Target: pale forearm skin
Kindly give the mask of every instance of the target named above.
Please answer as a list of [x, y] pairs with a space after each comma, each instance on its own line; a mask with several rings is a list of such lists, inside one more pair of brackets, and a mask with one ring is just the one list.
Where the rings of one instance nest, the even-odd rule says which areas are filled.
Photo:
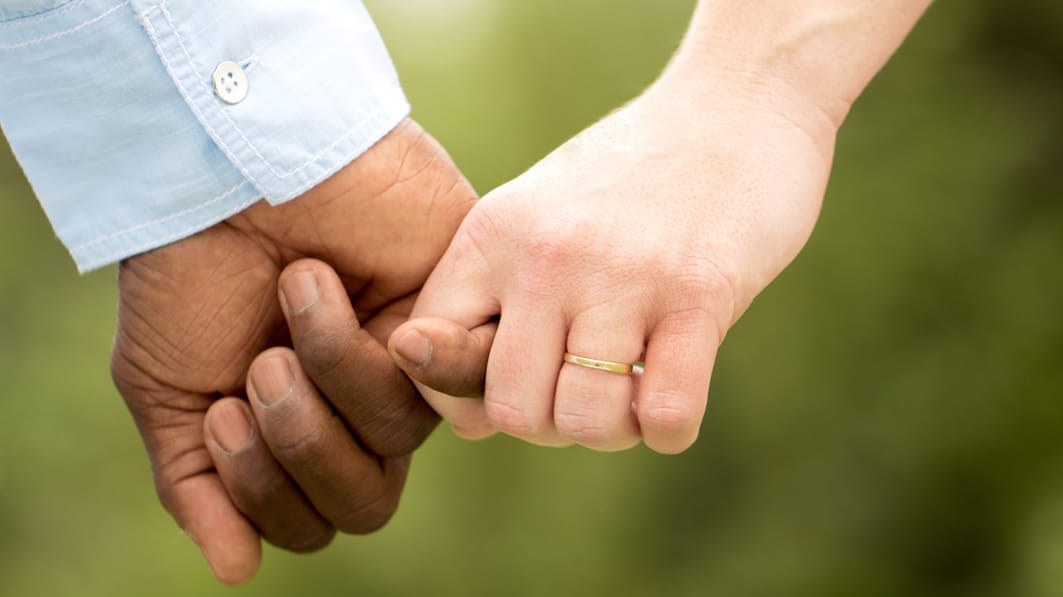
[[751, 94], [755, 100], [785, 113], [787, 117], [799, 119], [814, 132], [837, 132], [852, 104], [900, 45], [930, 4], [929, 0], [703, 0], [698, 5], [689, 30], [680, 50], [662, 79], [663, 84], [682, 84], [697, 93], [700, 86], [713, 86], [702, 90], [711, 94], [724, 80]]
[[[708, 212], [708, 219], [732, 218], [720, 228], [713, 254], [726, 254], [729, 242], [733, 259], [724, 271], [735, 289], [735, 319], [803, 248], [818, 216], [829, 175], [837, 134], [854, 101], [897, 49], [932, 0], [701, 0], [681, 47], [665, 71], [624, 117], [653, 126], [639, 128], [649, 140], [639, 142], [673, 156], [676, 151], [697, 157], [698, 166], [716, 172], [712, 185], [726, 184], [729, 178], [743, 177], [743, 189], [735, 188], [744, 198], [727, 214], [716, 206]], [[704, 197], [717, 196], [706, 190]]]
[[[753, 300], [798, 254], [813, 229], [828, 180], [835, 136], [853, 101], [901, 42], [930, 0], [702, 0], [681, 49], [662, 76], [644, 94], [570, 140], [523, 175], [489, 194], [473, 209], [421, 293], [413, 317], [432, 318], [416, 324], [429, 331], [442, 320], [455, 321], [460, 330], [437, 335], [431, 359], [445, 357], [448, 339], [490, 328], [496, 314], [500, 322], [486, 362], [483, 401], [456, 398], [422, 386], [424, 397], [464, 438], [483, 438], [497, 430], [543, 446], [576, 443], [600, 450], [621, 450], [640, 441], [660, 453], [678, 453], [692, 445], [704, 414], [713, 361], [724, 334]], [[637, 384], [624, 377], [607, 377], [564, 361], [563, 352], [621, 363], [643, 360], [646, 366]], [[406, 371], [417, 378], [424, 361]], [[467, 336], [465, 346], [483, 344]]]

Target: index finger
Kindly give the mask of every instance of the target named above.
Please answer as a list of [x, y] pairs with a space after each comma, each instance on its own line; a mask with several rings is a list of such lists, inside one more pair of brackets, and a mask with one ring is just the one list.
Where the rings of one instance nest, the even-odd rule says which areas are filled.
[[291, 333], [295, 350], [302, 368], [351, 430], [371, 452], [383, 456], [402, 456], [410, 453], [424, 441], [438, 423], [438, 417], [419, 395], [413, 385], [392, 360], [384, 346], [360, 325], [343, 285], [335, 271], [323, 262], [307, 259], [292, 263], [281, 275], [279, 282], [281, 302]]
[[[481, 395], [490, 351], [496, 328], [494, 322], [500, 313], [500, 303], [490, 289], [490, 268], [467, 228], [467, 219], [421, 290], [409, 322], [398, 328], [389, 341], [389, 349], [414, 380], [422, 396], [450, 424], [458, 435], [468, 439], [482, 439], [496, 432], [487, 417], [483, 401], [461, 397]], [[429, 344], [429, 357], [441, 360], [434, 364], [402, 350], [411, 339], [407, 334], [414, 329], [424, 333], [423, 337]]]
[[410, 378], [435, 390], [454, 397], [483, 398], [488, 359], [498, 324], [491, 322], [470, 330], [450, 320], [434, 318], [420, 318], [406, 323], [395, 330], [388, 342], [388, 350], [394, 360]]

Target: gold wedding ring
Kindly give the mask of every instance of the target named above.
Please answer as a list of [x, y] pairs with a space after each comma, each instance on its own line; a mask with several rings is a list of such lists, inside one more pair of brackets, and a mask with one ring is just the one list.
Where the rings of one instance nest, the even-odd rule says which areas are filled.
[[633, 370], [633, 365], [622, 363], [595, 359], [579, 356], [566, 352], [562, 361], [579, 366], [624, 375], [631, 374]]

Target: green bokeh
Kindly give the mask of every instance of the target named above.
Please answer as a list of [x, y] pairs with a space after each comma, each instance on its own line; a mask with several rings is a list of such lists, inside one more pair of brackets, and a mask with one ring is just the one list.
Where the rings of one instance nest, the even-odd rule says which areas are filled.
[[[836, 165], [820, 225], [803, 255], [755, 304], [729, 336], [717, 364], [710, 406], [698, 445], [681, 457], [659, 457], [643, 449], [615, 455], [532, 448], [504, 438], [468, 445], [441, 430], [418, 455], [402, 508], [390, 527], [368, 538], [342, 538], [323, 553], [299, 557], [268, 549], [260, 577], [235, 593], [216, 586], [194, 548], [157, 505], [139, 439], [106, 373], [115, 298], [113, 268], [79, 279], [6, 150], [0, 162], [0, 595], [477, 595], [966, 596], [1063, 596], [1063, 177], [1063, 5], [1035, 0], [1008, 2], [940, 2], [858, 104], [839, 140]], [[379, 0], [371, 4], [393, 52], [419, 120], [445, 144], [481, 192], [516, 175], [562, 141], [631, 97], [654, 78], [678, 42], [694, 0], [600, 0], [523, 2]]]

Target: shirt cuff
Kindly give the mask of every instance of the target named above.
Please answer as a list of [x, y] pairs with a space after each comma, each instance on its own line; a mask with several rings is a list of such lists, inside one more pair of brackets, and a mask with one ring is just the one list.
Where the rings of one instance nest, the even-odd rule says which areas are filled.
[[408, 114], [409, 107], [386, 49], [363, 5], [349, 0], [319, 0], [310, 3], [239, 0], [205, 4], [199, 0], [75, 0], [43, 12], [0, 22], [0, 124], [56, 231], [83, 272], [180, 239], [211, 226], [263, 198], [276, 205], [297, 196], [328, 178], [378, 141]]

